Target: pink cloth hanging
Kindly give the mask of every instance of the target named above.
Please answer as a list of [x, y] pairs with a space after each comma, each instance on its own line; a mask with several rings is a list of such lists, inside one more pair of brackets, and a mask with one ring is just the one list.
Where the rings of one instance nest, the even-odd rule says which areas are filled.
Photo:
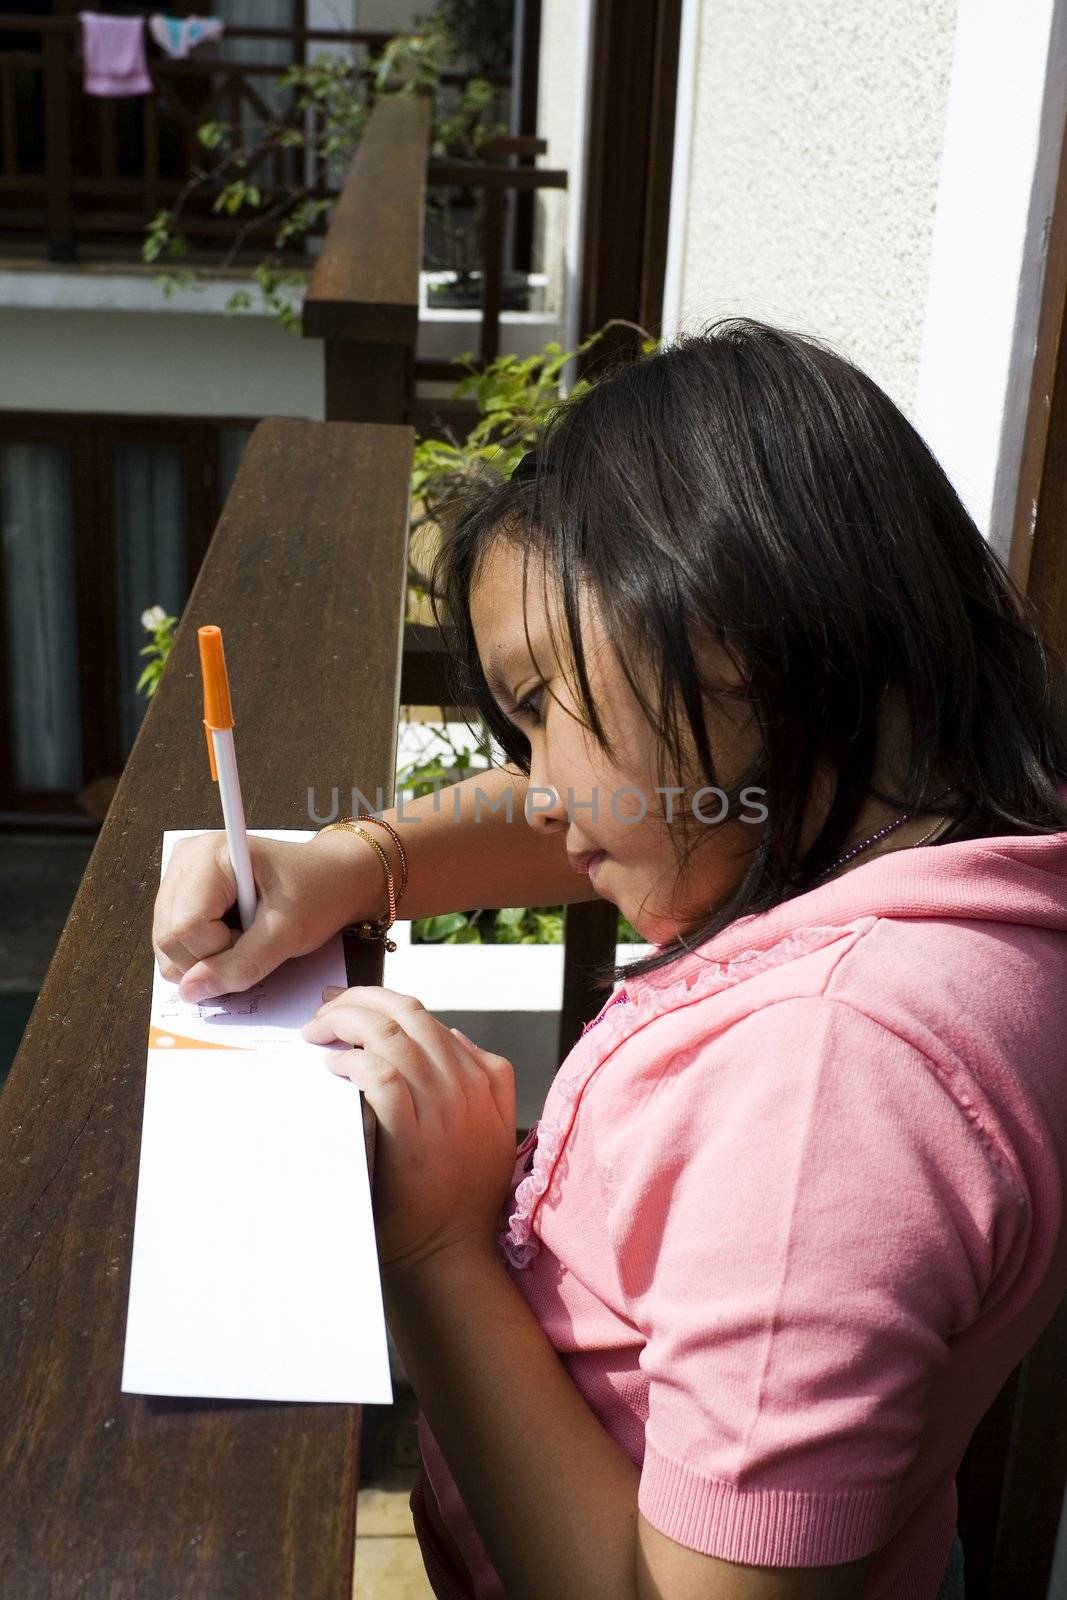
[[91, 12], [82, 12], [84, 71], [83, 87], [86, 95], [108, 97], [141, 95], [153, 92], [153, 85], [146, 66], [144, 43], [144, 18], [105, 15]]

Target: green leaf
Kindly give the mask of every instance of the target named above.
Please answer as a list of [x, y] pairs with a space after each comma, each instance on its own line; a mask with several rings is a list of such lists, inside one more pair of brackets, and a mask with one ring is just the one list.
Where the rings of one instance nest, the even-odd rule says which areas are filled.
[[467, 928], [467, 919], [462, 913], [452, 912], [418, 920], [417, 924], [421, 939], [428, 942], [444, 940]]

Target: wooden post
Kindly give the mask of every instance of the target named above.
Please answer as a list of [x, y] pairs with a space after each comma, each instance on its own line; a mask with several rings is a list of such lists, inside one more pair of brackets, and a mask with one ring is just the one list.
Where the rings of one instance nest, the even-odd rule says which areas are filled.
[[564, 935], [565, 951], [563, 992], [557, 1041], [557, 1058], [560, 1063], [580, 1036], [583, 1024], [594, 1015], [608, 995], [611, 986], [596, 982], [591, 970], [598, 964], [615, 959], [619, 911], [614, 904], [601, 900], [571, 903], [565, 907]]
[[326, 338], [324, 346], [325, 415], [327, 419], [355, 422], [403, 422], [406, 418], [411, 397], [412, 375], [412, 348], [402, 344], [366, 344]]
[[70, 116], [70, 35], [58, 29], [45, 32], [43, 37], [45, 129], [45, 155], [47, 190], [47, 227], [49, 260], [70, 261], [77, 259], [75, 238], [72, 183], [73, 179]]
[[[121, 780], [0, 1101], [0, 1352], [0, 1595], [48, 1600], [105, 1596], [110, 1600], [351, 1600], [360, 1408], [151, 1398], [120, 1393], [153, 961], [149, 930], [164, 828], [219, 825], [218, 799], [204, 760], [196, 631], [206, 621], [224, 626], [238, 716], [242, 783], [249, 826], [310, 827], [309, 792], [321, 814], [333, 788], [391, 791], [394, 770], [412, 435], [409, 429], [270, 420], [256, 428], [182, 620], [173, 651]], [[350, 981], [380, 982], [381, 950], [355, 940]]]
[[504, 209], [504, 190], [497, 187], [487, 187], [483, 192], [482, 261], [483, 287], [483, 308], [480, 349], [480, 359], [484, 365], [496, 359], [499, 352], [499, 326], [502, 298]]

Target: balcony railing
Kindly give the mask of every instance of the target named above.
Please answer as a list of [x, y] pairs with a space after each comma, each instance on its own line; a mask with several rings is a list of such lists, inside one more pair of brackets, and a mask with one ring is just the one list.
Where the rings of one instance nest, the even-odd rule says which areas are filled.
[[451, 363], [417, 359], [419, 275], [425, 260], [424, 235], [427, 193], [460, 193], [475, 211], [482, 316], [476, 357], [482, 364], [499, 355], [503, 297], [505, 200], [509, 193], [522, 197], [538, 192], [567, 190], [567, 171], [536, 166], [546, 142], [531, 136], [493, 140], [479, 163], [430, 161], [430, 105], [419, 97], [395, 98], [376, 104], [343, 185], [324, 245], [315, 265], [304, 307], [303, 332], [326, 341], [326, 417], [348, 420], [412, 420], [417, 380], [456, 380], [456, 368]]
[[[251, 441], [185, 612], [172, 653], [93, 853], [0, 1101], [0, 1416], [0, 1595], [259, 1600], [351, 1600], [361, 1412], [356, 1407], [151, 1398], [120, 1392], [152, 969], [150, 923], [163, 829], [219, 824], [200, 731], [196, 627], [220, 622], [240, 672], [242, 781], [250, 825], [307, 827], [307, 786], [328, 784], [347, 769], [365, 790], [390, 789], [394, 768], [411, 442], [409, 429], [275, 420], [261, 423]], [[350, 983], [380, 983], [382, 947], [354, 940], [346, 953]]]
[[[226, 31], [226, 43], [275, 44], [276, 61], [232, 61], [207, 45], [185, 61], [152, 54], [148, 62], [154, 93], [122, 99], [89, 98], [82, 90], [81, 29], [76, 17], [0, 16], [0, 239], [46, 243], [51, 260], [75, 260], [80, 242], [135, 250], [149, 220], [183, 193], [191, 172], [205, 161], [196, 130], [208, 120], [258, 127], [287, 118], [288, 109], [275, 84], [287, 67], [311, 59], [320, 46], [345, 47], [371, 84], [370, 57], [390, 40], [387, 32], [233, 26]], [[184, 231], [194, 245], [208, 251], [229, 243], [245, 228], [248, 246], [260, 248], [272, 238], [275, 224], [213, 214], [214, 191], [209, 184], [183, 209]], [[303, 181], [303, 152], [278, 149], [263, 155], [249, 175], [257, 181], [267, 207]], [[494, 82], [502, 101], [510, 82], [501, 77]], [[461, 82], [460, 74], [444, 73], [445, 85]], [[317, 132], [312, 123], [305, 129], [312, 140]]]

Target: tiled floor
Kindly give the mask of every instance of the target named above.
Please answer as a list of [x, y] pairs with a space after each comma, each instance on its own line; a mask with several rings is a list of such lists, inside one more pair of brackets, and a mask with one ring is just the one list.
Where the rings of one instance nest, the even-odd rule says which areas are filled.
[[408, 1506], [408, 1498], [416, 1469], [407, 1466], [383, 1475], [379, 1483], [361, 1488], [358, 1498], [356, 1550], [353, 1592], [354, 1600], [433, 1600], [433, 1593], [426, 1577]]
[[413, 1528], [408, 1499], [417, 1470], [418, 1454], [416, 1435], [417, 1406], [410, 1385], [394, 1376], [394, 1404], [387, 1408], [367, 1408], [364, 1413], [361, 1446], [362, 1473], [357, 1510], [355, 1566], [353, 1592], [354, 1600], [433, 1600]]

